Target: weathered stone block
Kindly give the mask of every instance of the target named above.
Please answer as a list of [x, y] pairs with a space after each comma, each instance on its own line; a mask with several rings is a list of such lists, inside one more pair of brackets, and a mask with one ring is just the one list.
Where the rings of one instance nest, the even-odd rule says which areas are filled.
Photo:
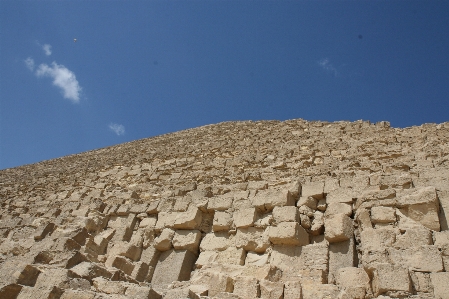
[[333, 215], [340, 214], [344, 214], [348, 216], [348, 217], [351, 216], [352, 212], [352, 207], [350, 204], [344, 203], [332, 203], [328, 205], [324, 215], [327, 218]]
[[141, 220], [139, 224], [139, 228], [147, 228], [147, 227], [151, 228], [155, 227], [157, 222], [157, 218], [155, 217], [146, 217]]
[[309, 197], [309, 196], [314, 198], [319, 199], [323, 198], [324, 190], [324, 182], [320, 181], [316, 181], [318, 182], [310, 182], [302, 185], [301, 197]]
[[239, 249], [234, 247], [230, 247], [226, 249], [226, 250], [218, 252], [215, 262], [217, 262], [222, 265], [244, 265], [246, 256], [246, 251], [242, 249]]
[[286, 281], [284, 284], [284, 299], [302, 299], [302, 287], [300, 281]]
[[282, 282], [273, 282], [266, 280], [260, 280], [259, 284], [260, 288], [260, 298], [269, 299], [283, 299], [284, 287], [284, 283]]
[[337, 242], [345, 241], [353, 237], [353, 228], [352, 219], [347, 216], [348, 215], [342, 214], [336, 214], [325, 218], [325, 237], [330, 243]]
[[438, 272], [443, 271], [443, 265], [442, 261], [441, 254], [436, 246], [432, 245], [426, 245], [417, 247], [405, 249], [396, 249], [392, 248], [388, 249], [388, 252], [391, 260], [394, 264], [401, 265], [415, 271], [428, 272]]
[[226, 194], [216, 197], [209, 198], [207, 208], [209, 210], [224, 211], [230, 209], [232, 206], [234, 198], [231, 196]]
[[295, 206], [295, 199], [289, 190], [258, 190], [257, 193], [252, 200], [252, 205], [260, 210], [267, 211], [271, 211], [276, 206]]
[[166, 251], [171, 249], [172, 247], [172, 240], [175, 234], [175, 231], [169, 228], [165, 228], [161, 233], [154, 241], [154, 246], [157, 250], [162, 251]]
[[446, 299], [448, 298], [449, 290], [448, 281], [449, 283], [449, 272], [441, 272], [439, 273], [430, 273], [430, 277], [434, 292], [435, 299]]
[[267, 264], [268, 263], [269, 255], [270, 254], [260, 254], [256, 252], [250, 251], [246, 253], [245, 265], [248, 266], [257, 266], [261, 267]]
[[233, 217], [234, 223], [237, 228], [241, 228], [253, 226], [257, 216], [256, 209], [254, 208], [248, 208], [244, 209], [238, 210], [233, 213]]
[[63, 292], [64, 291], [59, 288], [54, 286], [53, 287], [43, 288], [36, 288], [25, 286], [24, 286], [21, 291], [17, 297], [17, 299], [29, 299], [33, 298], [39, 299], [43, 299], [60, 298]]
[[203, 251], [220, 251], [224, 250], [230, 246], [236, 245], [233, 239], [229, 236], [227, 232], [219, 232], [217, 233], [212, 233], [206, 234], [201, 241], [200, 246], [200, 250]]
[[339, 269], [343, 268], [356, 266], [356, 261], [357, 255], [354, 238], [342, 242], [332, 243], [329, 244], [329, 266], [328, 283], [335, 283], [335, 280], [338, 274]]
[[363, 299], [367, 293], [371, 293], [370, 279], [368, 275], [364, 269], [361, 268], [349, 267], [338, 269], [336, 277], [336, 283], [345, 290], [349, 298], [358, 298]]
[[352, 204], [354, 196], [352, 188], [340, 187], [336, 189], [331, 191], [327, 194], [326, 199], [327, 204], [334, 203], [345, 203]]
[[178, 229], [182, 229], [191, 230], [198, 228], [201, 223], [202, 217], [202, 213], [198, 208], [194, 206], [190, 208], [185, 212], [178, 213], [174, 224], [174, 228]]
[[169, 284], [175, 281], [184, 281], [190, 279], [190, 274], [193, 269], [196, 257], [193, 253], [187, 250], [172, 250], [174, 249], [161, 253], [160, 257], [155, 269], [152, 280], [151, 279], [151, 284], [155, 286], [161, 286]]
[[233, 218], [231, 214], [227, 212], [220, 211], [216, 211], [214, 215], [213, 225], [212, 227], [214, 232], [221, 231], [227, 231], [232, 227], [233, 223]]
[[270, 246], [270, 243], [268, 233], [269, 229], [265, 229], [252, 227], [242, 228], [237, 229], [237, 232], [235, 238], [235, 245], [236, 247], [245, 249], [247, 251], [253, 251], [257, 252], [262, 253]]
[[296, 245], [301, 246], [309, 244], [309, 236], [305, 229], [296, 222], [283, 222], [279, 223], [277, 227], [269, 227], [269, 239], [273, 244], [284, 245]]
[[378, 207], [372, 207], [371, 210], [371, 221], [374, 223], [389, 223], [396, 222], [396, 218], [395, 209], [391, 207], [386, 207], [380, 206]]
[[288, 222], [298, 222], [299, 220], [299, 216], [298, 209], [294, 206], [290, 206], [278, 207], [279, 206], [275, 207], [274, 208], [272, 213], [275, 223]]
[[402, 267], [389, 264], [379, 264], [374, 272], [374, 276], [372, 282], [373, 291], [376, 296], [387, 293], [387, 294], [393, 294], [403, 296], [407, 296], [411, 291], [411, 285], [408, 270]]
[[249, 298], [247, 299], [255, 298], [259, 297], [260, 290], [259, 289], [259, 284], [257, 279], [253, 277], [241, 276], [237, 276], [234, 281], [234, 288], [233, 292], [234, 294], [243, 298]]
[[336, 285], [328, 284], [320, 284], [306, 283], [302, 283], [302, 299], [321, 299], [334, 298], [338, 298], [339, 290], [337, 286]]
[[70, 269], [69, 270], [68, 275], [73, 278], [83, 278], [92, 281], [93, 278], [100, 276], [107, 278], [111, 278], [113, 276], [112, 275], [108, 270], [101, 266], [97, 264], [88, 262], [83, 262], [79, 264]]
[[199, 249], [199, 245], [201, 238], [201, 232], [197, 230], [176, 230], [172, 240], [173, 247], [177, 250], [181, 250], [185, 249], [190, 251], [196, 254], [197, 253]]

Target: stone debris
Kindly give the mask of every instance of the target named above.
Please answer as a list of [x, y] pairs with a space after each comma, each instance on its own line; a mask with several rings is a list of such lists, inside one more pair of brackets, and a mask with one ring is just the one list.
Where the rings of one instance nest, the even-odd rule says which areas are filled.
[[243, 298], [294, 299], [449, 298], [449, 123], [431, 124], [401, 129], [391, 128], [387, 122], [372, 124], [366, 121], [346, 122], [309, 122], [299, 119], [286, 121], [226, 122], [136, 141], [85, 153], [0, 171], [0, 298], [52, 298], [75, 299], [130, 298]]

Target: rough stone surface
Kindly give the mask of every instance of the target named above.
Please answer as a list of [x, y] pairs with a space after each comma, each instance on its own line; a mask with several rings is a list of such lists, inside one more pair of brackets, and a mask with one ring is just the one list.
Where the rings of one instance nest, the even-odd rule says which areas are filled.
[[142, 298], [294, 298], [300, 299], [401, 298], [417, 299], [448, 298], [449, 290], [449, 124], [428, 124], [407, 128], [391, 128], [387, 122], [310, 122], [298, 120], [226, 122], [173, 133], [11, 169], [0, 170], [0, 298], [61, 298], [65, 299]]

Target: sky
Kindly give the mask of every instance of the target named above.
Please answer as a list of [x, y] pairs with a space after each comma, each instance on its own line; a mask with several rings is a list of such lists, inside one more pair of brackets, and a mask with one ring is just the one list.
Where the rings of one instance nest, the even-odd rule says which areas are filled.
[[278, 120], [297, 119], [330, 121], [349, 120], [389, 121], [394, 128], [449, 121], [449, 1], [203, 1], [199, 0], [175, 1], [18, 1], [0, 0], [0, 170], [190, 128], [226, 121], [247, 120]]

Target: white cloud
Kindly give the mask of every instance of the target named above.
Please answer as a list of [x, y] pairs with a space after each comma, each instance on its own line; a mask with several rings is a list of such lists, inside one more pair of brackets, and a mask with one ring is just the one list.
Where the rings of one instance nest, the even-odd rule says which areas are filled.
[[48, 44], [44, 44], [42, 47], [46, 55], [49, 56], [52, 54], [51, 47], [52, 46]]
[[318, 61], [319, 66], [323, 68], [326, 72], [331, 73], [336, 77], [337, 77], [338, 73], [336, 68], [331, 64], [328, 58], [324, 58]]
[[80, 96], [81, 88], [76, 78], [75, 74], [64, 66], [62, 65], [58, 65], [55, 61], [50, 66], [46, 64], [41, 64], [36, 71], [36, 76], [40, 77], [44, 77], [44, 76], [53, 78], [53, 85], [61, 88], [64, 97], [70, 100], [74, 103], [78, 103]]
[[27, 67], [30, 71], [33, 71], [35, 66], [34, 60], [30, 57], [29, 57], [24, 61]]
[[119, 136], [124, 134], [125, 132], [125, 127], [123, 125], [119, 124], [111, 123], [109, 126], [109, 127], [113, 132]]

